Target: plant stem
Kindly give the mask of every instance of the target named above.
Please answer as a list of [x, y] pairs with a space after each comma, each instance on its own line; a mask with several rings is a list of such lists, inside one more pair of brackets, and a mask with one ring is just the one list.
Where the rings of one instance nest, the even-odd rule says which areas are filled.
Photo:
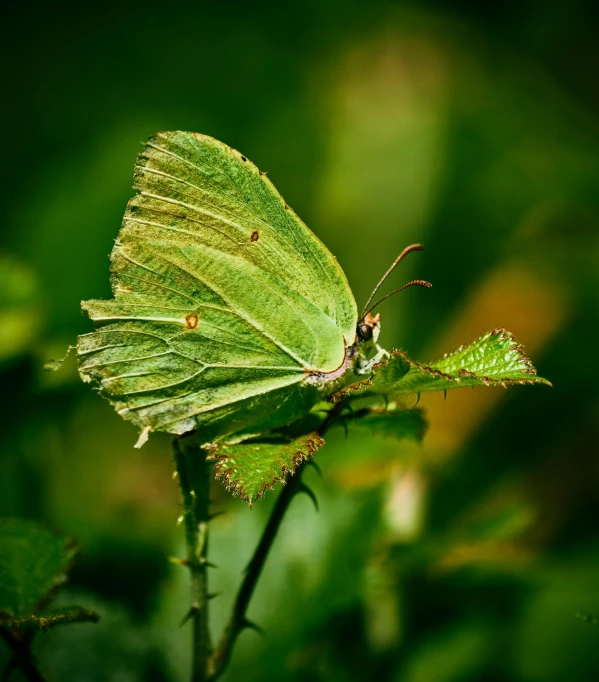
[[218, 645], [212, 654], [209, 680], [215, 680], [221, 676], [229, 662], [236, 639], [245, 627], [255, 627], [246, 617], [246, 611], [269, 552], [285, 513], [301, 481], [300, 477], [301, 471], [306, 464], [303, 464], [300, 469], [283, 488], [273, 509], [261, 538], [252, 558], [248, 564], [244, 578], [236, 596], [231, 615]]
[[175, 464], [182, 496], [187, 552], [187, 560], [183, 563], [190, 569], [191, 583], [191, 606], [186, 619], [192, 619], [192, 682], [205, 682], [208, 678], [208, 662], [212, 651], [208, 619], [208, 594], [207, 575], [208, 525], [210, 518], [209, 507], [210, 467], [206, 461], [206, 452], [189, 439], [175, 439], [173, 444]]
[[[235, 599], [231, 615], [218, 644], [211, 657], [209, 665], [209, 680], [213, 681], [221, 676], [229, 663], [234, 645], [238, 636], [245, 627], [257, 627], [247, 619], [246, 612], [270, 550], [284, 516], [294, 495], [306, 488], [301, 479], [301, 475], [308, 462], [303, 462], [295, 474], [289, 479], [281, 492], [271, 513], [258, 545], [247, 567], [245, 575]], [[323, 436], [344, 407], [341, 401], [332, 408], [318, 430], [319, 435]]]
[[44, 682], [44, 678], [39, 671], [33, 661], [30, 649], [31, 642], [31, 638], [27, 636], [23, 638], [18, 637], [8, 630], [0, 627], [0, 635], [12, 652], [13, 658], [9, 663], [2, 679], [7, 680], [13, 669], [20, 668], [28, 682]]

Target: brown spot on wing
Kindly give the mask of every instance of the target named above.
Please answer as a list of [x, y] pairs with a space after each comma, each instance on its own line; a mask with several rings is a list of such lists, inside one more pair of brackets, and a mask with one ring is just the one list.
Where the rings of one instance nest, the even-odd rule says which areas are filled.
[[195, 313], [191, 313], [186, 316], [185, 321], [186, 319], [186, 327], [191, 330], [196, 329], [199, 323], [199, 319], [197, 315]]
[[259, 234], [258, 231], [253, 231], [251, 234], [250, 239], [252, 242], [256, 242], [259, 238]]

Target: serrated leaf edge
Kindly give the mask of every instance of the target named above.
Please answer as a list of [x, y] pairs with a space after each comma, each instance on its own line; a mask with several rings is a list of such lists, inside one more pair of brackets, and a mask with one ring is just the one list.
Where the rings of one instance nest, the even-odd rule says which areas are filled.
[[[505, 388], [509, 385], [517, 384], [521, 385], [543, 383], [552, 386], [551, 382], [537, 375], [537, 371], [528, 357], [524, 352], [524, 346], [518, 342], [510, 332], [503, 328], [496, 328], [490, 332], [486, 332], [470, 343], [460, 345], [457, 349], [446, 353], [428, 365], [422, 364], [410, 359], [405, 353], [398, 351], [412, 366], [427, 372], [432, 376], [445, 379], [460, 384], [463, 377], [470, 377], [482, 382], [487, 386], [496, 385]], [[451, 356], [463, 351], [465, 348], [496, 336], [511, 343], [508, 352], [517, 354], [519, 362], [523, 363], [526, 367], [523, 372], [531, 375], [535, 379], [500, 379], [482, 376], [465, 369], [458, 370], [455, 377], [431, 366]]]
[[[459, 385], [463, 377], [470, 377], [482, 382], [487, 386], [501, 386], [506, 389], [509, 384], [532, 385], [540, 383], [552, 386], [551, 382], [537, 375], [537, 372], [531, 361], [525, 354], [523, 345], [518, 342], [510, 332], [503, 328], [496, 328], [490, 332], [486, 332], [472, 342], [460, 345], [457, 349], [444, 354], [439, 358], [429, 364], [425, 364], [412, 360], [404, 351], [392, 350], [388, 358], [374, 365], [372, 369], [373, 373], [368, 379], [349, 385], [330, 397], [331, 402], [339, 402], [351, 393], [360, 391], [364, 387], [372, 385], [372, 381], [376, 373], [377, 368], [388, 365], [394, 356], [400, 356], [408, 362], [411, 368], [417, 368], [428, 373], [435, 378], [445, 379], [450, 382], [454, 382]], [[511, 345], [508, 352], [517, 354], [518, 360], [526, 366], [522, 371], [531, 375], [532, 379], [500, 379], [482, 376], [465, 369], [458, 370], [455, 377], [431, 366], [457, 353], [461, 352], [467, 347], [499, 335], [504, 340], [508, 340]], [[403, 390], [399, 388], [398, 392], [408, 393], [417, 392], [413, 390]], [[404, 377], [408, 376], [409, 372], [396, 383], [400, 384]]]
[[[336, 403], [340, 402], [345, 398], [351, 393], [359, 391], [363, 387], [372, 386], [372, 376], [369, 378], [349, 385], [345, 387], [339, 391], [331, 395], [328, 402]], [[377, 363], [379, 364], [373, 366], [373, 370], [374, 369], [381, 363]]]
[[207, 444], [202, 447], [209, 452], [205, 460], [214, 462], [215, 478], [222, 481], [225, 487], [234, 497], [238, 497], [248, 503], [251, 509], [256, 499], [262, 499], [268, 489], [274, 490], [275, 483], [279, 482], [285, 486], [287, 475], [293, 475], [301, 463], [311, 458], [317, 450], [323, 446], [325, 441], [318, 433], [313, 432], [306, 444], [305, 451], [299, 448], [292, 458], [293, 466], [290, 470], [288, 466], [283, 467], [279, 476], [275, 476], [270, 482], [265, 482], [262, 488], [252, 500], [240, 484], [231, 480], [231, 474], [233, 467], [226, 467], [227, 454], [220, 454], [216, 451], [221, 444], [217, 443]]
[[347, 386], [330, 396], [329, 402], [336, 403], [340, 402], [351, 393], [359, 391], [363, 387], [371, 386], [375, 377], [377, 368], [388, 365], [395, 356], [403, 357], [412, 366], [414, 363], [404, 352], [394, 349], [389, 354], [388, 358], [377, 363], [372, 366], [372, 373], [368, 378], [354, 383]]

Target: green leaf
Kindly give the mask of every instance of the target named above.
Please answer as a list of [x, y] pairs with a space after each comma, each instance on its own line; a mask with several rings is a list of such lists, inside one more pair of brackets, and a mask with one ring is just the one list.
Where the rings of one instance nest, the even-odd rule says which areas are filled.
[[537, 376], [535, 368], [523, 352], [522, 346], [505, 329], [497, 329], [483, 335], [475, 341], [454, 351], [427, 365], [419, 363], [409, 358], [404, 352], [396, 350], [392, 351], [389, 358], [375, 365], [371, 376], [363, 381], [352, 384], [336, 393], [332, 398], [335, 403], [346, 397], [358, 397], [385, 393], [389, 395], [404, 393], [418, 393], [435, 390], [445, 390], [462, 387], [499, 385], [505, 387], [509, 384], [551, 384], [548, 380]]
[[537, 376], [536, 371], [531, 362], [524, 354], [522, 347], [507, 330], [497, 329], [482, 336], [471, 344], [461, 347], [429, 365], [424, 365], [410, 360], [404, 355], [411, 365], [409, 372], [396, 384], [395, 391], [400, 392], [419, 392], [434, 390], [445, 390], [459, 387], [500, 385], [506, 388], [508, 384], [532, 384], [539, 383], [551, 385], [546, 379]]
[[338, 401], [348, 396], [365, 396], [380, 393], [394, 394], [407, 393], [420, 393], [425, 391], [442, 390], [471, 386], [483, 386], [499, 385], [505, 387], [509, 384], [551, 384], [548, 380], [537, 376], [535, 368], [523, 352], [522, 347], [507, 330], [497, 329], [482, 336], [474, 342], [445, 355], [440, 359], [427, 365], [412, 360], [402, 351], [395, 350], [391, 352], [390, 357], [374, 366], [372, 376], [364, 381], [353, 384], [335, 394], [331, 400]]
[[30, 616], [51, 598], [53, 591], [66, 580], [66, 574], [77, 550], [69, 538], [56, 535], [35, 522], [21, 519], [6, 518], [0, 520], [0, 612], [14, 619], [19, 619]]
[[331, 398], [332, 402], [338, 402], [349, 395], [356, 394], [386, 394], [394, 392], [398, 384], [403, 377], [410, 371], [412, 364], [405, 354], [398, 351], [392, 351], [388, 359], [381, 362], [375, 365], [373, 374], [361, 381], [352, 384], [335, 393]]
[[347, 423], [362, 428], [368, 428], [373, 435], [399, 440], [408, 439], [420, 443], [423, 438], [427, 428], [427, 423], [423, 411], [417, 408], [405, 409], [390, 407], [385, 410], [366, 410], [359, 412], [347, 419]]
[[41, 614], [32, 614], [28, 616], [0, 619], [0, 627], [11, 629], [48, 629], [59, 625], [83, 622], [97, 622], [99, 618], [98, 614], [90, 610], [79, 607], [73, 606], [45, 611]]
[[276, 481], [283, 482], [286, 475], [292, 474], [301, 462], [310, 458], [324, 443], [323, 438], [315, 432], [286, 443], [265, 443], [247, 442], [235, 445], [213, 444], [207, 448], [210, 453], [207, 459], [215, 462], [216, 477], [223, 480], [227, 489], [249, 503], [251, 507], [256, 499], [263, 497], [267, 489], [273, 489]]
[[387, 392], [394, 389], [399, 381], [407, 374], [410, 369], [410, 362], [402, 354], [392, 354], [387, 361], [379, 367], [378, 371], [376, 371], [372, 380], [372, 391], [379, 393]]

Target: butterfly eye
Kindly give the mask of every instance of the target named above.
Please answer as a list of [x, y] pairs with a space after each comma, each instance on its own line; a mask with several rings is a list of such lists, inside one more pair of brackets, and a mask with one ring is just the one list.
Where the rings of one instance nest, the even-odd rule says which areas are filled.
[[359, 338], [363, 341], [368, 341], [372, 339], [373, 333], [373, 326], [366, 324], [360, 324], [357, 328], [357, 334]]

